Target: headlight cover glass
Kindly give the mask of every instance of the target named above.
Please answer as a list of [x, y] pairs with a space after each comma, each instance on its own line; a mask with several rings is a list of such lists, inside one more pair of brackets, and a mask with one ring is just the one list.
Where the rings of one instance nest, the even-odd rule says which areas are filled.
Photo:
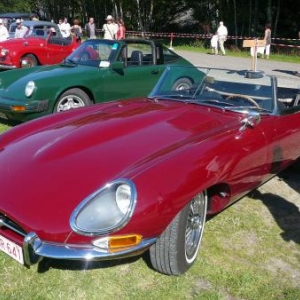
[[9, 52], [8, 49], [2, 48], [0, 52], [1, 56], [6, 56], [8, 53]]
[[34, 81], [29, 81], [26, 86], [25, 89], [25, 93], [26, 97], [30, 97], [33, 93], [36, 88], [35, 83]]
[[70, 220], [70, 227], [76, 232], [83, 235], [95, 236], [109, 233], [110, 232], [118, 230], [127, 224], [133, 213], [135, 207], [137, 196], [136, 187], [132, 181], [125, 179], [120, 179], [109, 183], [92, 194], [79, 204], [72, 214]]

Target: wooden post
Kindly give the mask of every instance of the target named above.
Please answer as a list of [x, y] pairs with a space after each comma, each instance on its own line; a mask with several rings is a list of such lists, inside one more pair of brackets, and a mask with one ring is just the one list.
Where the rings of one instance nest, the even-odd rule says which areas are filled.
[[243, 47], [246, 48], [253, 48], [254, 50], [251, 67], [251, 70], [255, 72], [257, 71], [257, 51], [258, 47], [265, 47], [266, 44], [264, 40], [261, 40], [255, 39], [253, 40], [244, 40], [243, 43]]

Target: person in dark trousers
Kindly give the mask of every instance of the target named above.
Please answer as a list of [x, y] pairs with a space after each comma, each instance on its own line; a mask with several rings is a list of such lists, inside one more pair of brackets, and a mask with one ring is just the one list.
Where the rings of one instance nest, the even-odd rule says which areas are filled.
[[89, 21], [85, 26], [85, 31], [88, 39], [96, 39], [96, 26], [94, 22], [94, 18], [90, 16]]

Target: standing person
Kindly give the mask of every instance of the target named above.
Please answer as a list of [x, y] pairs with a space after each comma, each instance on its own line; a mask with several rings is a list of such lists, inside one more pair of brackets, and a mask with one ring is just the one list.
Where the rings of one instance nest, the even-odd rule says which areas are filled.
[[61, 24], [63, 23], [63, 19], [60, 18], [57, 25], [58, 25], [59, 29], [61, 29]]
[[124, 21], [122, 19], [118, 19], [117, 22], [118, 28], [116, 36], [117, 40], [125, 39], [126, 27], [125, 29]]
[[269, 59], [270, 52], [271, 40], [271, 25], [269, 22], [267, 25], [266, 23], [265, 30], [264, 40], [265, 42], [265, 54], [267, 59]]
[[108, 15], [106, 19], [106, 23], [103, 26], [104, 35], [104, 39], [107, 39], [112, 40], [116, 38], [117, 28], [116, 23], [115, 25], [114, 20], [112, 16], [110, 15]]
[[219, 39], [218, 38], [219, 46], [223, 56], [227, 55], [226, 54], [224, 47], [224, 43], [227, 39], [228, 33], [227, 27], [224, 25], [223, 21], [220, 21], [219, 24], [219, 26], [217, 30], [218, 35]]
[[23, 38], [27, 32], [28, 30], [28, 28], [22, 24], [22, 20], [21, 19], [17, 19], [16, 22], [17, 26], [15, 32], [15, 38]]
[[70, 37], [71, 33], [71, 27], [69, 23], [68, 24], [68, 20], [65, 16], [64, 20], [60, 26], [61, 33], [64, 38], [66, 38]]
[[9, 35], [7, 28], [4, 26], [3, 21], [4, 20], [0, 19], [0, 42], [4, 41], [8, 39]]
[[90, 16], [89, 21], [85, 26], [85, 28], [86, 34], [88, 39], [96, 39], [96, 26], [94, 22], [94, 18]]
[[79, 44], [81, 42], [82, 32], [82, 26], [81, 28], [80, 23], [78, 19], [76, 19], [74, 20], [74, 24], [71, 28], [71, 32], [75, 35], [76, 39], [76, 40]]
[[211, 38], [211, 42], [212, 54], [218, 55], [218, 43], [219, 37], [217, 32], [215, 32], [215, 33]]

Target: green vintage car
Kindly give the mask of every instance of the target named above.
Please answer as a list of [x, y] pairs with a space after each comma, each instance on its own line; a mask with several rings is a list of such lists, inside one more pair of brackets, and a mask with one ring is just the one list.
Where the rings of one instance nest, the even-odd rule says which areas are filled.
[[[119, 41], [98, 39], [84, 41], [80, 46], [61, 63], [57, 65], [11, 70], [0, 73], [0, 117], [18, 121], [24, 121], [50, 114], [101, 102], [145, 96], [149, 93], [168, 64], [185, 65], [190, 63], [157, 41], [140, 39], [128, 39]], [[191, 85], [188, 79], [184, 78], [174, 82], [174, 88], [180, 89]]]

